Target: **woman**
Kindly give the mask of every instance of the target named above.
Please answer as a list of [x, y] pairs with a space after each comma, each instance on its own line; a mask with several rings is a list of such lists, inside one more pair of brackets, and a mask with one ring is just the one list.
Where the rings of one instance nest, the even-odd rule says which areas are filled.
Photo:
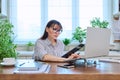
[[62, 27], [61, 23], [56, 20], [52, 20], [48, 22], [45, 29], [43, 36], [39, 39], [37, 40], [35, 44], [34, 55], [35, 60], [50, 61], [57, 61], [61, 62], [69, 59], [77, 58], [80, 56], [76, 54], [73, 54], [67, 58], [63, 58], [60, 56], [62, 56], [64, 52], [63, 53], [64, 49], [64, 45], [63, 42], [57, 39], [60, 34], [62, 31]]

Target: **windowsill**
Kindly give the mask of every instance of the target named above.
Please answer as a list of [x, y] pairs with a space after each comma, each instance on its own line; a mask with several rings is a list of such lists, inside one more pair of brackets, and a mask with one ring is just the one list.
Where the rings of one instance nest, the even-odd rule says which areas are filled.
[[[27, 57], [32, 58], [32, 56], [34, 52], [33, 50], [29, 51], [26, 50], [26, 46], [24, 45], [18, 45], [17, 50], [19, 54], [18, 53], [18, 57], [22, 57], [29, 58]], [[66, 47], [68, 48], [64, 51], [68, 51], [72, 49], [78, 45], [80, 43], [75, 42], [77, 43], [72, 43], [65, 47], [66, 49]], [[115, 52], [113, 53], [118, 54], [120, 50], [115, 49], [115, 44], [111, 44], [110, 47], [110, 52]], [[80, 51], [84, 51], [84, 47], [83, 49]], [[33, 47], [34, 47], [34, 46], [33, 45]]]
[[18, 58], [32, 58], [34, 52], [32, 51], [17, 51], [18, 53]]
[[[20, 58], [31, 59], [33, 55], [34, 51], [18, 51], [19, 55], [18, 53], [18, 58]], [[119, 52], [117, 51], [110, 51], [109, 53], [109, 57], [120, 57], [120, 50]], [[84, 56], [84, 51], [80, 51], [80, 55], [83, 56]], [[67, 52], [66, 50], [65, 52]]]

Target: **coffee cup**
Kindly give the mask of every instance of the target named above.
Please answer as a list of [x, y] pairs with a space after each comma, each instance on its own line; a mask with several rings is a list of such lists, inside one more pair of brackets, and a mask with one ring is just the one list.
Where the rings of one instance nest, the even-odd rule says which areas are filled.
[[15, 58], [3, 58], [3, 62], [6, 64], [15, 64], [16, 62]]

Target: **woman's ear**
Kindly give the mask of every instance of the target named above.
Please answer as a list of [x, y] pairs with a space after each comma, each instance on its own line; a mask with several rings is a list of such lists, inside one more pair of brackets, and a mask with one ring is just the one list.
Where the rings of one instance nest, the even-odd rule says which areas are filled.
[[49, 28], [47, 27], [46, 27], [46, 31], [47, 33]]

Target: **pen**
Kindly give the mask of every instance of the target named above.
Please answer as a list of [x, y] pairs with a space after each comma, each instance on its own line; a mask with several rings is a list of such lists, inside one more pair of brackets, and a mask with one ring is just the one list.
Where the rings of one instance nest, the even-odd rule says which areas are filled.
[[20, 66], [21, 66], [25, 64], [25, 62], [19, 65]]

